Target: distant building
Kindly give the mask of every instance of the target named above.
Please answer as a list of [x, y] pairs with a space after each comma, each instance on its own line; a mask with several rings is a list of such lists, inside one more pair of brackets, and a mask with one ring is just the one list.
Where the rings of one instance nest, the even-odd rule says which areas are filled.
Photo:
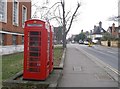
[[107, 31], [114, 37], [116, 38], [120, 38], [120, 25], [119, 27], [115, 27], [115, 24], [113, 22], [112, 26], [109, 27]]
[[61, 27], [54, 27], [54, 40], [55, 44], [61, 44], [63, 39], [61, 38], [63, 38], [62, 31], [63, 28]]
[[0, 1], [0, 25], [1, 23], [0, 28], [0, 45], [4, 46], [15, 45], [23, 45], [24, 41], [24, 29], [23, 31], [24, 23], [25, 21], [31, 18], [31, 0], [25, 0], [25, 2], [19, 2], [22, 0], [13, 0], [13, 2], [11, 2], [8, 0], [4, 0]]
[[72, 35], [71, 38], [71, 42], [74, 43], [74, 40], [77, 35]]
[[95, 24], [93, 31], [90, 32], [90, 36], [91, 35], [90, 37], [92, 38], [92, 41], [96, 43], [97, 42], [103, 37], [103, 33], [107, 32], [102, 28], [102, 22], [100, 20], [99, 25], [100, 26], [96, 26]]
[[89, 31], [86, 31], [85, 34], [87, 36], [90, 34]]

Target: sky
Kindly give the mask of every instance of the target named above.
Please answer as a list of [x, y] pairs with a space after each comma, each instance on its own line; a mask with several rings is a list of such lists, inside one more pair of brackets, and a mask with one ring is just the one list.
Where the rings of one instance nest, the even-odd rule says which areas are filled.
[[[117, 27], [118, 25], [118, 23], [113, 21], [108, 21], [108, 18], [112, 16], [117, 16], [118, 14], [118, 0], [65, 0], [65, 5], [66, 11], [69, 10], [73, 11], [72, 12], [74, 11], [76, 6], [77, 6], [77, 2], [81, 2], [81, 6], [78, 11], [79, 12], [79, 16], [77, 18], [75, 22], [73, 22], [70, 32], [69, 31], [68, 36], [71, 36], [71, 34], [79, 34], [83, 28], [83, 31], [89, 31], [93, 29], [95, 24], [97, 27], [100, 20], [101, 22], [102, 20], [102, 26], [106, 31], [110, 25], [111, 26], [114, 22]], [[40, 6], [40, 4], [45, 2], [45, 0], [41, 1], [43, 0], [35, 0], [35, 1], [33, 0], [33, 3], [37, 2], [37, 4], [39, 4]], [[47, 0], [50, 2], [49, 5], [50, 6], [51, 6], [56, 2], [61, 0]], [[35, 9], [33, 6], [32, 10], [32, 14], [34, 13]], [[52, 22], [50, 23], [54, 25], [52, 26], [56, 26], [56, 23]]]

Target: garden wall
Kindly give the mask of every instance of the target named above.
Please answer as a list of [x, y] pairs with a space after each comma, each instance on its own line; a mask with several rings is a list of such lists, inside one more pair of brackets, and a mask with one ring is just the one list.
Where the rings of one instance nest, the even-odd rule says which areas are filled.
[[[119, 41], [110, 41], [110, 46], [113, 47], [119, 47], [120, 43]], [[101, 41], [101, 45], [105, 46], [109, 46], [108, 43], [108, 41]]]

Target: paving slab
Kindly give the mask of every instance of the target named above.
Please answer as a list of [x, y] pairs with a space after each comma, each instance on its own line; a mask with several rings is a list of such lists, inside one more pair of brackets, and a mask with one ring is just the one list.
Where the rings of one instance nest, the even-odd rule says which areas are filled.
[[58, 89], [60, 87], [112, 87], [110, 88], [114, 87], [118, 87], [118, 82], [113, 79], [105, 70], [96, 64], [87, 56], [82, 52], [75, 47], [74, 45], [72, 46], [73, 45], [68, 45], [67, 48], [66, 53], [66, 57], [63, 71], [63, 75], [58, 85]]

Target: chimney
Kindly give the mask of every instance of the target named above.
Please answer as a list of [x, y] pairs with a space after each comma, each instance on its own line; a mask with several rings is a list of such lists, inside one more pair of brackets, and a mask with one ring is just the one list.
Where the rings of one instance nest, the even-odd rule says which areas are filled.
[[112, 32], [116, 31], [115, 30], [115, 23], [113, 23], [112, 26]]
[[99, 25], [99, 27], [102, 28], [102, 22], [100, 20]]
[[83, 29], [82, 28], [81, 33], [83, 33]]
[[93, 30], [95, 33], [96, 29], [96, 25], [94, 25], [94, 30]]
[[94, 25], [94, 29], [96, 29], [96, 25]]
[[90, 34], [92, 34], [92, 30], [90, 30]]

